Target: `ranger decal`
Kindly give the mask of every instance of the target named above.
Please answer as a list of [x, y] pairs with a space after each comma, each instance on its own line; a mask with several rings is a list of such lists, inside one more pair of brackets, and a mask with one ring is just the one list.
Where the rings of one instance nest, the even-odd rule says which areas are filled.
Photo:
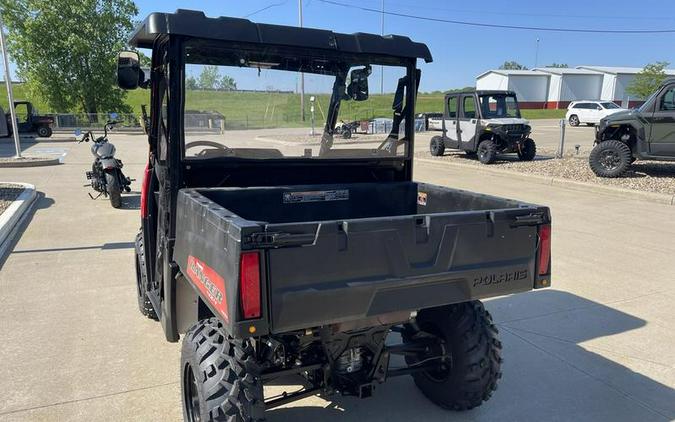
[[188, 258], [187, 269], [187, 275], [191, 280], [208, 299], [214, 307], [222, 316], [225, 322], [229, 322], [229, 315], [227, 305], [227, 299], [225, 289], [225, 283], [223, 278], [207, 265], [191, 254]]

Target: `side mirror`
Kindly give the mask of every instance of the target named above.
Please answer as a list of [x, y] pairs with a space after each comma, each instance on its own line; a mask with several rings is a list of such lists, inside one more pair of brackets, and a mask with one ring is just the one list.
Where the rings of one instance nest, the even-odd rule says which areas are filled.
[[138, 53], [131, 51], [123, 51], [118, 54], [117, 65], [117, 82], [119, 87], [126, 90], [132, 90], [137, 88], [143, 84], [145, 77], [144, 73], [141, 69], [140, 64], [140, 59]]
[[368, 81], [368, 77], [372, 71], [371, 66], [367, 66], [361, 69], [355, 69], [350, 72], [350, 82], [347, 88], [347, 95], [355, 101], [364, 101], [369, 98]]

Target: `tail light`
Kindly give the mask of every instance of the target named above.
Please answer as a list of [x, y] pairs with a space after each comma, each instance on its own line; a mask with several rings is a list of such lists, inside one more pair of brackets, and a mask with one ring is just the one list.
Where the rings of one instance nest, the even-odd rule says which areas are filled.
[[146, 164], [143, 180], [141, 188], [141, 197], [140, 206], [141, 218], [147, 218], [148, 214], [148, 209], [147, 205], [148, 199], [148, 194], [151, 176], [151, 169], [149, 168], [149, 164]]
[[240, 288], [240, 295], [244, 319], [261, 318], [261, 294], [260, 271], [260, 261], [258, 252], [242, 252], [240, 260], [240, 272], [239, 276]]
[[539, 237], [538, 260], [538, 275], [543, 276], [549, 274], [550, 270], [551, 246], [551, 224], [540, 225], [538, 231]]

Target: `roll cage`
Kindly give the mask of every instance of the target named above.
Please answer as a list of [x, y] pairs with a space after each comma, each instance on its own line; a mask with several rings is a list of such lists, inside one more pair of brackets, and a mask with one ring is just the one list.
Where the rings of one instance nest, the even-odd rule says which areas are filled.
[[[275, 186], [287, 184], [349, 183], [411, 181], [414, 140], [414, 108], [420, 73], [416, 66], [417, 59], [433, 60], [425, 44], [412, 42], [409, 38], [393, 35], [383, 37], [370, 34], [341, 34], [323, 30], [260, 24], [237, 18], [208, 18], [201, 12], [179, 10], [175, 14], [153, 13], [134, 31], [129, 43], [132, 47], [153, 49], [150, 74], [151, 104], [150, 127], [148, 133], [149, 159], [142, 201], [142, 228], [148, 285], [148, 297], [158, 313], [168, 341], [178, 341], [176, 317], [176, 279], [178, 269], [173, 259], [173, 252], [176, 229], [176, 202], [179, 189], [193, 187], [241, 186]], [[218, 47], [234, 48], [246, 53], [248, 62], [277, 63], [280, 69], [334, 74], [336, 78], [322, 138], [322, 147], [330, 147], [348, 66], [359, 65], [394, 65], [406, 68], [405, 76], [399, 80], [392, 109], [394, 127], [382, 148], [391, 148], [403, 142], [398, 137], [398, 127], [405, 121], [406, 153], [402, 156], [381, 156], [365, 158], [328, 158], [317, 160], [303, 158], [253, 159], [212, 158], [197, 161], [184, 159], [185, 45], [189, 42], [203, 46], [192, 53], [203, 55], [202, 59], [226, 62], [234, 57], [218, 57]], [[324, 61], [323, 68], [319, 68], [318, 58]]]

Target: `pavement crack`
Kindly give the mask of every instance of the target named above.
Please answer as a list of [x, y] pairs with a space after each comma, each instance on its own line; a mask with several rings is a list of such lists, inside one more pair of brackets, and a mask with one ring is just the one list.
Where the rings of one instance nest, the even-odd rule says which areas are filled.
[[89, 401], [103, 398], [107, 398], [129, 393], [144, 391], [167, 386], [177, 384], [180, 382], [174, 381], [140, 388], [132, 389], [83, 398], [63, 401], [48, 404], [25, 408], [2, 412], [0, 412], [0, 416], [8, 415], [57, 406], [70, 404]]

